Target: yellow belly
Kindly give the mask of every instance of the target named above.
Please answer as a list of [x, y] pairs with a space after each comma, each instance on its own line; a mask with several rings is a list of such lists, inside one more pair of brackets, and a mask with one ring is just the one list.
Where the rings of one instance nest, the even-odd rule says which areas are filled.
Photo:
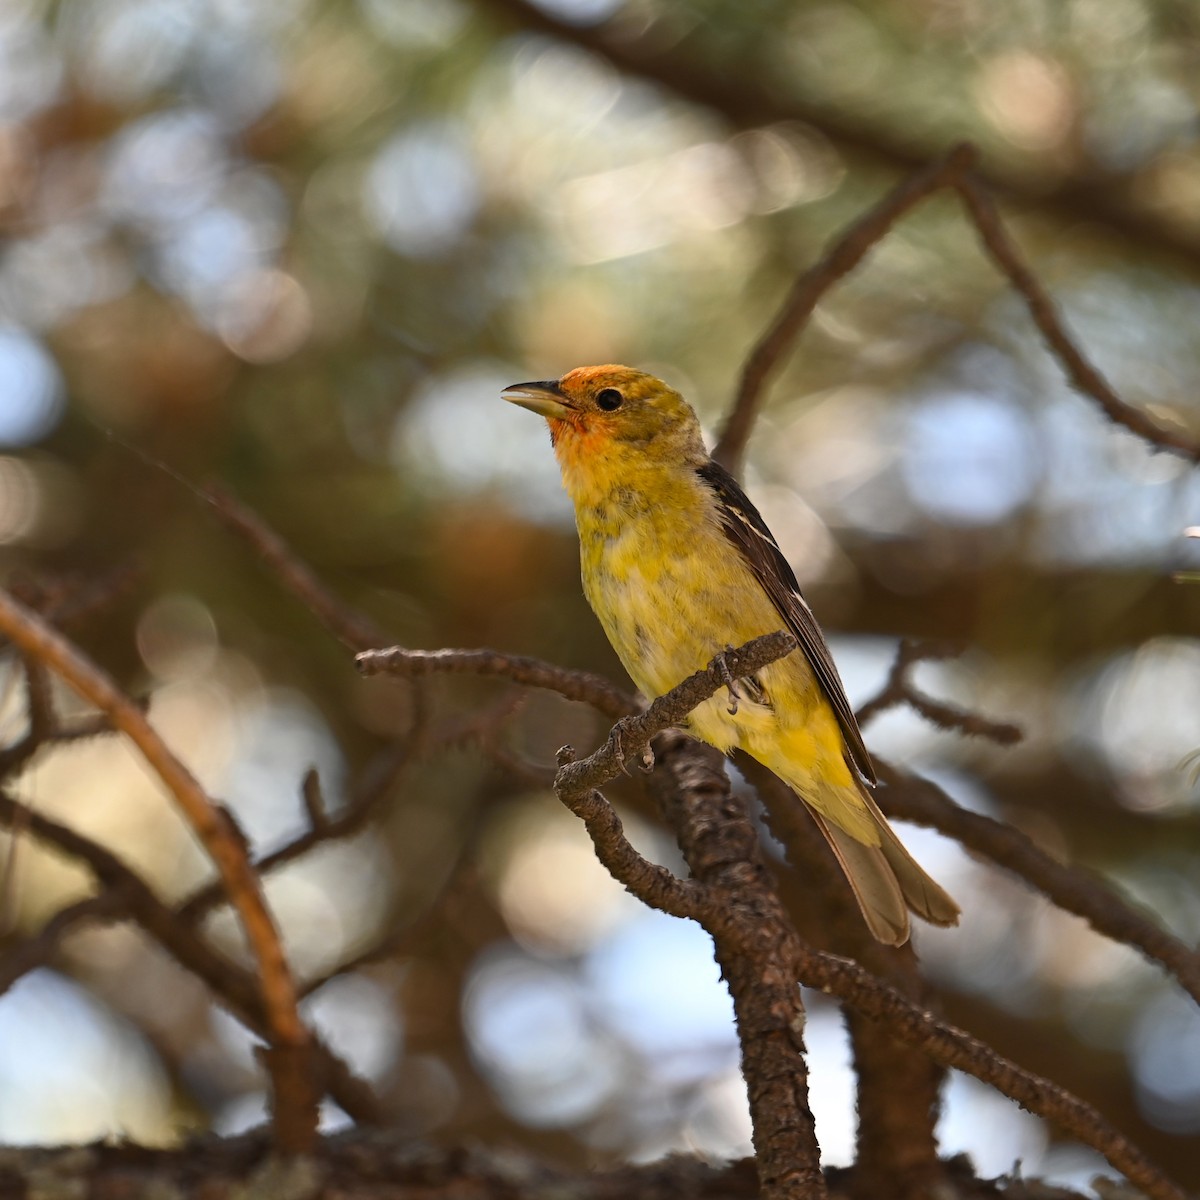
[[[584, 591], [617, 654], [638, 688], [650, 699], [662, 694], [704, 666], [718, 653], [784, 627], [784, 621], [737, 550], [715, 523], [689, 522], [686, 538], [668, 528], [678, 517], [642, 511], [636, 521], [579, 520]], [[877, 840], [845, 756], [845, 744], [835, 716], [801, 650], [759, 671], [754, 686], [740, 688], [736, 712], [729, 712], [731, 697], [725, 688], [693, 710], [686, 724], [695, 735], [725, 752], [740, 748], [784, 778], [816, 808], [866, 842]]]
[[719, 530], [691, 530], [688, 538], [657, 536], [653, 527], [637, 524], [613, 536], [582, 537], [582, 567], [584, 590], [613, 647], [638, 687], [649, 696], [660, 695], [695, 671], [704, 668], [716, 653], [783, 627], [783, 621], [735, 549]]

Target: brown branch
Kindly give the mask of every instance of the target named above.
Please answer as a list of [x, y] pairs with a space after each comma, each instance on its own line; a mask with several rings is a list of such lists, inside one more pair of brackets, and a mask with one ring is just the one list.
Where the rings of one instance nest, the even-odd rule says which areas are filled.
[[[918, 1200], [935, 1193], [945, 1174], [945, 1165], [939, 1158], [936, 1129], [944, 1071], [917, 1049], [896, 1042], [885, 1027], [850, 1009], [845, 1015], [853, 1053], [859, 1123], [856, 1140], [855, 1177], [859, 1195], [891, 1195], [897, 1200]], [[784, 903], [793, 919], [799, 910], [802, 932], [820, 948], [853, 958], [926, 1009], [935, 1004], [931, 987], [922, 979], [911, 941], [901, 948], [881, 945], [869, 934], [845, 876], [801, 799], [782, 779], [740, 750], [733, 757], [740, 771], [760, 797], [767, 825], [784, 849], [795, 873], [778, 881]], [[794, 883], [800, 877], [790, 896], [782, 893], [783, 883]]]
[[[425, 733], [425, 716], [420, 710], [404, 741], [390, 747], [365, 768], [345, 809], [333, 817], [326, 813], [317, 772], [309, 770], [302, 784], [302, 798], [309, 820], [309, 828], [293, 839], [255, 861], [255, 869], [261, 876], [299, 858], [327, 841], [349, 837], [361, 830], [412, 763], [434, 751], [489, 738], [499, 724], [514, 712], [521, 700], [520, 694], [503, 700], [497, 707], [450, 728]], [[225, 898], [218, 882], [201, 887], [177, 908], [178, 917], [190, 924], [198, 921]], [[542, 786], [549, 786], [553, 779], [542, 772], [537, 779]], [[363, 961], [374, 961], [384, 953], [364, 952]], [[314, 987], [311, 982], [302, 989], [306, 995]], [[487, 745], [484, 750], [490, 752], [494, 747]]]
[[410, 650], [394, 647], [389, 649], [368, 651], [357, 655], [356, 662], [363, 675], [390, 674], [409, 679], [436, 674], [469, 674], [485, 677], [500, 677], [519, 684], [552, 690], [567, 699], [588, 704], [609, 718], [618, 719], [634, 711], [636, 707], [634, 698], [594, 673], [568, 669], [531, 657], [506, 654], [488, 649]]
[[1052, 1082], [1018, 1066], [962, 1030], [945, 1024], [878, 980], [853, 961], [815, 951], [796, 938], [791, 943], [797, 976], [802, 982], [841, 999], [873, 1019], [885, 1022], [890, 1032], [905, 1043], [919, 1047], [943, 1066], [959, 1069], [991, 1085], [1033, 1113], [1048, 1120], [1103, 1155], [1109, 1163], [1153, 1200], [1188, 1200], [1186, 1193], [1095, 1109]]
[[6, 778], [20, 770], [53, 735], [56, 724], [48, 675], [44, 665], [24, 654], [21, 658], [26, 696], [27, 729], [24, 735], [12, 744], [0, 750], [0, 779]]
[[[585, 819], [602, 862], [617, 879], [651, 906], [701, 922], [719, 944], [761, 954], [764, 936], [772, 940], [771, 956], [785, 955], [795, 979], [840, 998], [868, 1017], [885, 1022], [890, 1033], [900, 1041], [918, 1047], [943, 1066], [965, 1070], [1092, 1147], [1153, 1200], [1186, 1200], [1185, 1192], [1093, 1108], [1054, 1083], [1016, 1065], [966, 1033], [944, 1023], [854, 962], [812, 949], [798, 937], [776, 899], [765, 927], [761, 905], [746, 902], [746, 892], [705, 882], [687, 884], [640, 857], [620, 834], [619, 818], [596, 788], [614, 777], [630, 754], [636, 754], [652, 732], [677, 722], [698, 703], [715, 693], [727, 678], [715, 662], [651, 704], [645, 713], [618, 722], [605, 745], [587, 759], [576, 763], [568, 746], [555, 785], [561, 800]], [[711, 775], [706, 786], [709, 805], [690, 822], [702, 821], [708, 829], [676, 828], [682, 842], [704, 837], [719, 827], [727, 838], [740, 822], [749, 828], [749, 819], [726, 783], [720, 793], [714, 792]], [[761, 668], [760, 654], [789, 649], [787, 635], [774, 633], [724, 657], [735, 679]], [[766, 871], [756, 839], [742, 837], [726, 860], [741, 882], [764, 877]], [[795, 1175], [780, 1177], [778, 1196], [790, 1195]], [[778, 1165], [760, 1149], [760, 1168], [771, 1171]], [[746, 1073], [753, 1104], [756, 1084]], [[757, 1119], [771, 1121], [771, 1114], [757, 1113]]]
[[[34, 613], [5, 593], [0, 591], [0, 627], [27, 655], [45, 664], [88, 701], [97, 707], [133, 742], [168, 789], [216, 865], [257, 961], [271, 1045], [300, 1052], [310, 1038], [299, 1015], [295, 987], [274, 922], [265, 902], [258, 879], [248, 861], [245, 845], [231, 828], [230, 823], [151, 726], [138, 706], [116, 687], [110, 678]], [[316, 1108], [310, 1097], [291, 1089], [275, 1091], [275, 1117], [282, 1146], [292, 1150], [302, 1149], [316, 1133]]]
[[[1104, 1155], [1111, 1164], [1156, 1200], [1184, 1200], [1184, 1192], [1118, 1131], [1112, 1128], [1096, 1110], [1051, 1082], [1021, 1068], [962, 1031], [937, 1021], [923, 1006], [913, 1002], [851, 961], [810, 949], [792, 931], [787, 944], [798, 979], [842, 999], [864, 1015], [885, 1022], [889, 1033], [904, 1043], [919, 1048], [943, 1066], [961, 1069], [992, 1085], [1033, 1112], [1054, 1123]], [[717, 919], [735, 928], [729, 932], [735, 937], [739, 915], [734, 904], [718, 905]]]
[[378, 962], [397, 959], [414, 954], [420, 943], [438, 927], [451, 903], [468, 885], [476, 882], [475, 872], [468, 866], [475, 851], [482, 822], [478, 822], [463, 839], [454, 858], [441, 883], [416, 914], [398, 929], [389, 929], [383, 937], [327, 971], [305, 982], [301, 993], [306, 997], [318, 991], [333, 979]]
[[28, 725], [26, 733], [18, 740], [0, 751], [0, 780], [8, 778], [23, 768], [40, 750], [49, 745], [83, 740], [115, 732], [112, 723], [105, 714], [97, 714], [74, 720], [69, 724], [60, 723], [54, 709], [46, 672], [41, 664], [25, 659], [24, 664], [26, 682]]
[[707, 667], [690, 675], [668, 692], [654, 700], [644, 712], [623, 716], [614, 727], [606, 743], [585, 760], [575, 762], [573, 750], [568, 746], [559, 752], [562, 762], [555, 781], [556, 791], [574, 793], [601, 786], [616, 777], [630, 758], [640, 756], [654, 735], [682, 722], [695, 707], [716, 693], [731, 678], [735, 681], [752, 674], [794, 650], [797, 643], [791, 634], [782, 630], [756, 638], [741, 647], [718, 654]]
[[1020, 726], [1011, 723], [994, 721], [979, 714], [929, 697], [911, 682], [911, 670], [918, 662], [958, 656], [959, 650], [943, 642], [916, 642], [904, 638], [900, 644], [884, 688], [856, 711], [857, 720], [861, 726], [885, 709], [907, 704], [932, 724], [942, 729], [985, 738], [1001, 745], [1013, 745], [1023, 737]]
[[[7, 951], [0, 959], [0, 997], [9, 990], [21, 977], [50, 963], [57, 953], [65, 937], [82, 926], [95, 922], [102, 923], [129, 919], [128, 901], [118, 890], [106, 890], [98, 895], [87, 897], [56, 912], [35, 936], [27, 938]], [[23, 806], [13, 816], [13, 829], [24, 825], [24, 813], [29, 810]]]
[[[695, 883], [678, 879], [667, 869], [646, 859], [637, 852], [625, 836], [622, 822], [614, 809], [599, 791], [583, 782], [555, 784], [556, 794], [566, 807], [584, 823], [599, 860], [617, 882], [648, 906], [673, 916], [699, 920], [703, 908], [701, 891]], [[602, 766], [593, 760], [610, 748], [606, 746], [581, 762], [575, 762], [570, 746], [560, 750], [559, 778], [569, 768], [584, 768], [586, 772], [608, 780], [614, 777], [619, 769], [613, 767], [615, 760]]]
[[905, 638], [900, 641], [887, 678], [881, 690], [858, 708], [854, 714], [859, 725], [864, 725], [880, 713], [890, 708], [908, 703], [908, 691], [911, 670], [918, 662], [946, 660], [960, 656], [962, 647], [948, 641], [921, 641]]
[[[391, 749], [365, 770], [363, 779], [348, 807], [334, 819], [324, 816], [311, 822], [309, 830], [254, 862], [254, 869], [262, 876], [302, 856], [325, 841], [351, 836], [365, 825], [374, 809], [412, 759], [413, 738]], [[52, 960], [63, 938], [78, 926], [94, 921], [120, 921], [136, 919], [123, 889], [109, 890], [73, 904], [55, 914], [36, 936], [29, 938], [0, 958], [0, 996], [20, 977]], [[219, 880], [202, 886], [174, 909], [175, 918], [185, 926], [193, 925], [227, 898]], [[316, 801], [315, 771], [305, 776], [305, 806]], [[312, 990], [307, 984], [302, 993]]]
[[[698, 920], [713, 936], [717, 961], [732, 996], [751, 1113], [756, 1160], [764, 1198], [818, 1199], [826, 1194], [809, 1096], [803, 1034], [805, 1015], [799, 988], [788, 968], [787, 939], [790, 925], [760, 854], [757, 832], [733, 799], [720, 753], [675, 731], [660, 735], [654, 742], [656, 766], [648, 782], [668, 825], [675, 833], [693, 875], [708, 890], [709, 904]], [[737, 934], [713, 914], [722, 909], [737, 910]]]
[[527, 701], [527, 693], [515, 689], [490, 710], [481, 710], [468, 719], [455, 722], [434, 734], [431, 740], [441, 749], [468, 747], [475, 749], [494, 765], [510, 777], [534, 788], [552, 788], [556, 767], [532, 761], [504, 744], [501, 739], [507, 725]]
[[[1052, 1082], [1019, 1067], [967, 1033], [939, 1021], [921, 1005], [916, 1004], [854, 962], [810, 948], [789, 927], [788, 950], [798, 980], [838, 997], [868, 1017], [884, 1022], [890, 1035], [922, 1050], [942, 1066], [960, 1069], [988, 1083], [1036, 1114], [1052, 1122], [1102, 1154], [1118, 1170], [1154, 1200], [1187, 1200], [1184, 1192], [1095, 1109]], [[730, 926], [730, 936], [737, 936], [739, 912], [729, 903], [718, 907], [716, 918]]]
[[[736, 128], [756, 128], [784, 122], [800, 122], [814, 128], [841, 151], [887, 169], [905, 173], [922, 170], [940, 158], [939, 148], [916, 143], [908, 127], [901, 131], [820, 102], [792, 94], [783, 94], [751, 69], [707, 65], [701, 57], [679, 49], [675, 40], [630, 34], [644, 25], [618, 17], [601, 24], [572, 23], [558, 18], [528, 0], [476, 0], [483, 7], [497, 13], [511, 23], [581, 47], [599, 55], [626, 74], [649, 80], [691, 103], [719, 113]], [[1200, 268], [1200, 237], [1136, 203], [1136, 176], [1090, 175], [1071, 177], [1049, 188], [1041, 176], [1033, 183], [1024, 172], [1006, 171], [993, 163], [980, 175], [989, 190], [1071, 225], [1087, 222], [1163, 256], [1172, 265], [1186, 264], [1193, 272]]]
[[738, 471], [766, 383], [805, 326], [817, 304], [829, 288], [857, 266], [867, 254], [914, 205], [944, 187], [957, 192], [988, 256], [1022, 297], [1052, 356], [1059, 362], [1074, 389], [1093, 400], [1108, 418], [1154, 446], [1200, 462], [1200, 441], [1183, 430], [1164, 428], [1141, 410], [1122, 401], [1098, 369], [1092, 365], [1067, 334], [1053, 301], [1024, 261], [1002, 223], [992, 199], [972, 168], [977, 164], [975, 150], [966, 144], [954, 147], [945, 156], [906, 178], [836, 239], [817, 263], [798, 278], [778, 313], [746, 359], [735, 400], [712, 456], [734, 472]]
[[[824, 1197], [825, 1189], [808, 1092], [802, 1035], [804, 1015], [795, 981], [782, 968], [778, 942], [787, 922], [758, 855], [757, 836], [750, 824], [726, 820], [730, 793], [719, 752], [690, 743], [681, 735], [659, 737], [656, 746], [657, 765], [650, 782], [697, 881], [687, 883], [641, 858], [622, 835], [619, 817], [597, 788], [615, 778], [629, 758], [639, 758], [653, 736], [684, 720], [689, 712], [730, 681], [749, 675], [795, 649], [794, 638], [782, 632], [759, 638], [736, 651], [728, 651], [651, 704], [644, 713], [619, 720], [605, 744], [584, 761], [576, 762], [570, 746], [562, 749], [554, 789], [564, 804], [584, 821], [602, 863], [616, 879], [651, 907], [699, 921], [714, 936], [718, 960], [734, 1001], [762, 1192], [766, 1200], [798, 1200]], [[736, 905], [743, 918], [733, 941], [719, 914]]]
[[736, 396], [712, 456], [734, 474], [740, 474], [740, 465], [766, 384], [794, 342], [824, 294], [843, 277], [853, 270], [902, 216], [939, 189], [952, 183], [976, 158], [973, 148], [960, 144], [940, 159], [909, 176], [836, 238], [817, 262], [798, 278], [769, 327], [755, 344], [744, 363]]
[[263, 561], [294, 595], [298, 597], [333, 635], [350, 648], [361, 651], [387, 645], [391, 639], [365, 615], [334, 596], [309, 567], [296, 555], [282, 538], [256, 514], [220, 485], [211, 484], [207, 487], [194, 489], [201, 498], [208, 502], [224, 523], [240, 535], [256, 550]]
[[614, 878], [645, 903], [671, 915], [700, 919], [702, 891], [694, 884], [679, 880], [664, 868], [643, 858], [625, 838], [619, 816], [597, 789], [622, 772], [629, 757], [640, 757], [656, 734], [683, 720], [695, 706], [711, 696], [731, 678], [739, 679], [788, 654], [796, 645], [791, 635], [782, 631], [760, 637], [735, 651], [727, 651], [704, 670], [694, 673], [665, 695], [655, 700], [645, 712], [618, 720], [605, 744], [584, 760], [576, 761], [574, 750], [568, 745], [558, 750], [559, 765], [554, 786], [559, 799], [584, 822], [601, 862]]
[[900, 770], [880, 760], [875, 761], [882, 786], [875, 795], [882, 809], [890, 816], [929, 826], [960, 842], [966, 848], [1007, 869], [1048, 897], [1055, 905], [1084, 919], [1094, 930], [1114, 940], [1132, 946], [1164, 968], [1200, 1004], [1200, 955], [1124, 901], [1108, 882], [1081, 867], [1064, 865], [1038, 848], [1025, 834], [1002, 822], [961, 808], [933, 782]]
[[1022, 297], [1051, 354], [1059, 361], [1072, 386], [1079, 392], [1093, 399], [1109, 419], [1153, 445], [1177, 453], [1194, 462], [1200, 461], [1200, 442], [1182, 429], [1165, 429], [1143, 411], [1122, 400], [1097, 368], [1089, 362], [1067, 334], [1054, 302], [1025, 262], [1001, 221], [994, 203], [979, 180], [965, 171], [949, 181], [961, 198], [988, 254]]
[[[44, 932], [25, 946], [26, 954], [48, 955], [67, 929], [87, 919], [132, 921], [185, 969], [202, 980], [221, 1004], [257, 1035], [269, 1041], [271, 1030], [258, 982], [252, 974], [211, 947], [178, 913], [160, 900], [143, 879], [113, 852], [84, 835], [26, 806], [0, 790], [0, 825], [23, 824], [33, 836], [85, 864], [105, 891], [59, 912], [49, 924], [58, 927], [54, 936]], [[337, 1103], [358, 1122], [383, 1124], [383, 1112], [371, 1089], [316, 1037], [310, 1043], [319, 1076]], [[19, 976], [22, 953], [18, 949], [15, 968], [5, 968], [0, 980]]]
[[[352, 836], [364, 827], [383, 799], [412, 760], [412, 742], [407, 741], [389, 749], [368, 773], [353, 799], [342, 812], [335, 816], [324, 815], [301, 834], [253, 862], [253, 869], [261, 876], [298, 859], [323, 843]], [[181, 920], [190, 923], [198, 921], [227, 897], [220, 880], [200, 888], [177, 908]]]
[[[234, 1138], [196, 1137], [173, 1149], [146, 1148], [119, 1141], [82, 1147], [6, 1147], [0, 1167], [0, 1194], [27, 1197], [29, 1180], [51, 1180], [56, 1194], [101, 1198], [169, 1196], [178, 1200], [244, 1200], [248, 1196], [305, 1196], [344, 1200], [417, 1200], [660, 1200], [762, 1200], [752, 1159], [719, 1165], [676, 1154], [646, 1164], [568, 1169], [510, 1146], [495, 1150], [479, 1144], [441, 1146], [359, 1129], [322, 1138], [313, 1157], [288, 1165], [272, 1158], [266, 1137], [258, 1130]], [[966, 1155], [947, 1162], [947, 1196], [960, 1200], [1088, 1200], [1076, 1191], [1011, 1177], [995, 1181], [979, 1181]], [[829, 1169], [830, 1186], [838, 1197], [862, 1196], [856, 1168]]]
[[178, 484], [187, 492], [209, 506], [227, 526], [244, 538], [258, 553], [262, 560], [336, 638], [352, 649], [362, 650], [385, 645], [391, 640], [366, 616], [333, 595], [302, 560], [294, 553], [281, 536], [223, 486], [213, 483], [206, 487], [198, 485], [167, 463], [109, 429], [104, 429], [106, 436], [143, 465]]
[[49, 622], [60, 628], [70, 627], [85, 621], [90, 617], [109, 608], [141, 579], [143, 572], [139, 566], [127, 563], [98, 573], [90, 573], [82, 577], [72, 574], [65, 577], [47, 579], [41, 575], [34, 577], [18, 577], [9, 582], [9, 590], [21, 602], [38, 612]]
[[555, 774], [555, 768], [531, 760], [511, 749], [493, 741], [482, 746], [481, 750], [490, 762], [509, 777], [529, 787], [542, 789], [552, 787]]
[[[316, 768], [309, 767], [303, 778], [301, 788], [302, 803], [312, 832], [316, 834], [322, 833], [329, 827], [324, 797], [319, 774]], [[261, 865], [256, 863], [256, 868], [261, 872]]]

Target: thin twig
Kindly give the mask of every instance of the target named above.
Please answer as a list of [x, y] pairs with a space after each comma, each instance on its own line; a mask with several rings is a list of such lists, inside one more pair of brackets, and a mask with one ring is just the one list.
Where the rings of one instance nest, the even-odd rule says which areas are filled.
[[1002, 745], [1013, 745], [1023, 737], [1020, 727], [1012, 723], [995, 721], [980, 714], [932, 698], [916, 687], [911, 678], [911, 670], [918, 662], [954, 657], [960, 652], [957, 648], [941, 642], [916, 642], [905, 639], [900, 644], [886, 683], [879, 693], [863, 704], [856, 712], [856, 718], [861, 726], [885, 709], [907, 704], [937, 727], [969, 736], [978, 736]]
[[975, 150], [968, 145], [958, 145], [940, 159], [907, 177], [838, 237], [815, 264], [798, 278], [774, 319], [747, 356], [733, 403], [712, 456], [737, 475], [766, 384], [795, 340], [824, 294], [837, 282], [854, 269], [902, 216], [937, 190], [954, 181], [975, 159]]
[[1074, 389], [1094, 401], [1110, 419], [1155, 446], [1200, 462], [1200, 440], [1183, 430], [1164, 428], [1141, 410], [1123, 401], [1068, 335], [1052, 299], [1029, 268], [1005, 229], [988, 191], [972, 172], [978, 158], [973, 148], [964, 143], [951, 149], [945, 156], [910, 175], [838, 237], [817, 263], [798, 278], [773, 321], [752, 349], [744, 364], [738, 390], [713, 456], [737, 475], [766, 383], [801, 332], [815, 308], [829, 288], [857, 266], [890, 229], [918, 203], [946, 186], [956, 191], [988, 255], [1022, 297], [1052, 356], [1060, 363]]
[[93, 572], [81, 577], [76, 574], [48, 579], [41, 575], [35, 578], [19, 577], [9, 582], [9, 590], [18, 600], [39, 613], [58, 628], [69, 628], [110, 607], [139, 581], [143, 574], [142, 568], [135, 564], [126, 563], [102, 572]]
[[[254, 861], [253, 868], [260, 877], [302, 857], [321, 844], [352, 836], [363, 828], [413, 760], [414, 739], [410, 738], [387, 749], [382, 756], [365, 771], [363, 779], [349, 804], [335, 816], [325, 814], [301, 834]], [[227, 897], [219, 881], [204, 885], [179, 905], [176, 913], [186, 924], [198, 921]]]
[[791, 943], [797, 977], [805, 984], [837, 997], [870, 1017], [885, 1022], [894, 1037], [922, 1049], [943, 1066], [959, 1069], [987, 1082], [1031, 1112], [1045, 1118], [1103, 1155], [1109, 1163], [1154, 1200], [1189, 1200], [1186, 1193], [1095, 1109], [1058, 1085], [1018, 1066], [964, 1031], [941, 1022], [850, 960], [815, 951], [795, 937]]
[[907, 703], [907, 692], [911, 670], [917, 663], [924, 661], [939, 661], [958, 657], [962, 651], [962, 646], [946, 641], [921, 641], [905, 638], [900, 641], [886, 680], [880, 691], [856, 709], [855, 716], [860, 726], [866, 724], [878, 714], [892, 707]]
[[192, 496], [208, 505], [227, 526], [239, 534], [256, 550], [263, 561], [336, 638], [352, 649], [362, 650], [385, 645], [391, 640], [366, 616], [334, 596], [315, 574], [291, 549], [280, 535], [222, 485], [211, 483], [206, 487], [196, 483], [166, 462], [108, 428], [102, 428], [106, 437], [142, 464], [179, 485]]
[[967, 171], [953, 177], [949, 182], [959, 194], [988, 254], [1022, 297], [1052, 356], [1058, 360], [1072, 385], [1077, 391], [1093, 399], [1111, 421], [1127, 429], [1152, 445], [1177, 453], [1194, 462], [1200, 461], [1200, 442], [1182, 429], [1166, 429], [1141, 410], [1123, 401], [1097, 368], [1091, 364], [1067, 334], [1054, 302], [1026, 263], [1001, 221], [994, 203], [981, 183]]
[[[302, 1052], [310, 1037], [299, 1015], [295, 987], [275, 924], [262, 894], [260, 882], [249, 863], [245, 847], [213, 801], [155, 731], [138, 706], [121, 691], [110, 678], [36, 614], [0, 590], [0, 628], [29, 656], [48, 666], [84, 698], [101, 710], [137, 747], [170, 792], [214, 862], [256, 957], [271, 1044], [283, 1050]], [[290, 1150], [304, 1149], [316, 1132], [316, 1109], [311, 1100], [291, 1088], [275, 1092], [275, 1112], [279, 1133]]]
[[301, 787], [302, 802], [312, 833], [322, 833], [328, 825], [328, 818], [319, 773], [313, 766], [304, 775]]
[[[21, 656], [26, 695], [27, 731], [22, 740], [0, 752], [0, 779], [17, 771], [44, 743], [54, 730], [56, 722], [49, 676], [43, 665], [28, 656]], [[0, 936], [6, 935], [16, 926], [19, 864], [25, 829], [22, 821], [16, 821], [11, 828], [9, 842], [0, 874]]]
[[[38, 933], [9, 948], [0, 958], [0, 997], [23, 976], [52, 962], [65, 937], [79, 928], [94, 922], [105, 923], [130, 919], [128, 899], [118, 889], [111, 888], [60, 909], [46, 923]], [[11, 829], [25, 828], [25, 815], [32, 810], [21, 805], [13, 814]]]
[[363, 675], [389, 674], [411, 679], [436, 674], [471, 674], [479, 676], [504, 678], [512, 682], [551, 690], [568, 699], [588, 704], [606, 716], [616, 719], [635, 711], [636, 705], [633, 697], [617, 688], [599, 675], [561, 667], [532, 657], [506, 654], [488, 649], [409, 650], [396, 647], [360, 653], [355, 659]]
[[468, 866], [476, 848], [479, 829], [478, 825], [464, 836], [453, 861], [441, 884], [425, 902], [419, 912], [398, 929], [389, 929], [383, 937], [322, 974], [305, 982], [301, 993], [306, 997], [318, 991], [332, 980], [374, 963], [401, 958], [413, 954], [422, 941], [439, 926], [448, 905], [468, 880], [474, 882], [473, 873]]
[[537, 762], [496, 741], [491, 741], [481, 747], [481, 751], [491, 763], [512, 779], [528, 787], [542, 789], [552, 787], [556, 768], [549, 765]]
[[[689, 52], [702, 38], [662, 38], [654, 24], [629, 18], [629, 12], [620, 10], [612, 20], [596, 23], [564, 18], [530, 0], [475, 0], [480, 5], [525, 28], [589, 50], [626, 74], [645, 79], [685, 100], [723, 116], [734, 128], [749, 129], [796, 123], [815, 129], [840, 152], [873, 166], [896, 172], [919, 171], [938, 158], [938, 151], [914, 137], [913, 122], [869, 117], [780, 88], [772, 70], [730, 69], [717, 54]], [[983, 179], [989, 189], [1073, 226], [1085, 222], [1158, 254], [1175, 266], [1184, 262], [1194, 273], [1200, 265], [1200, 241], [1188, 225], [1158, 214], [1135, 199], [1139, 174], [1073, 175], [1050, 185], [1043, 176], [1032, 184], [1026, 174], [991, 163]]]
[[877, 769], [882, 786], [875, 795], [882, 809], [890, 816], [933, 827], [969, 849], [1008, 870], [1041, 892], [1060, 908], [1083, 918], [1098, 932], [1118, 942], [1132, 946], [1164, 968], [1200, 1004], [1200, 955], [1126, 902], [1106, 880], [1077, 865], [1064, 865], [1037, 847], [1026, 835], [1009, 825], [960, 807], [933, 782], [877, 760]]
[[278, 577], [318, 618], [331, 633], [350, 648], [360, 651], [385, 646], [392, 640], [365, 615], [333, 595], [314, 573], [291, 549], [282, 538], [256, 514], [220, 485], [211, 484], [194, 489], [196, 493], [209, 504], [226, 525], [243, 536], [259, 554], [263, 561]]
[[[253, 974], [211, 947], [190, 923], [180, 920], [178, 912], [160, 900], [144, 880], [107, 847], [27, 806], [0, 790], [0, 827], [23, 822], [32, 836], [85, 864], [104, 890], [97, 896], [61, 911], [50, 923], [60, 925], [54, 938], [40, 936], [25, 947], [27, 955], [35, 953], [49, 955], [53, 945], [69, 928], [86, 920], [132, 920], [182, 967], [202, 980], [220, 1003], [257, 1035], [269, 1041], [272, 1032], [258, 981]], [[384, 1122], [383, 1110], [371, 1089], [315, 1036], [310, 1042], [319, 1078], [342, 1109], [359, 1122], [378, 1125]], [[24, 973], [6, 968], [0, 979]]]

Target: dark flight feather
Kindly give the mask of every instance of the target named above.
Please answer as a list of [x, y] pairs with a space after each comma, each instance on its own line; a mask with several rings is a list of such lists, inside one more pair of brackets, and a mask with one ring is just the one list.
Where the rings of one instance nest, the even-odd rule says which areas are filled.
[[716, 495], [720, 504], [724, 533], [741, 553], [783, 619], [787, 628], [796, 638], [835, 713], [844, 736], [851, 761], [864, 780], [873, 785], [878, 781], [836, 667], [817, 621], [801, 592], [795, 575], [762, 517], [733, 477], [716, 462], [710, 461], [697, 469], [700, 476]]

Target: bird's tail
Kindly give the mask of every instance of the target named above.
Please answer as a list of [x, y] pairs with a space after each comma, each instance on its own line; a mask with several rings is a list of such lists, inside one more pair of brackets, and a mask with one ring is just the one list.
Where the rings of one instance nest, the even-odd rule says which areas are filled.
[[[918, 864], [903, 845], [864, 787], [857, 788], [879, 841], [876, 845], [867, 844], [809, 804], [810, 811], [841, 865], [873, 937], [886, 944], [901, 945], [909, 938], [909, 909], [930, 923], [943, 926], [956, 925], [960, 914], [958, 905]], [[844, 802], [833, 811], [844, 808]]]

